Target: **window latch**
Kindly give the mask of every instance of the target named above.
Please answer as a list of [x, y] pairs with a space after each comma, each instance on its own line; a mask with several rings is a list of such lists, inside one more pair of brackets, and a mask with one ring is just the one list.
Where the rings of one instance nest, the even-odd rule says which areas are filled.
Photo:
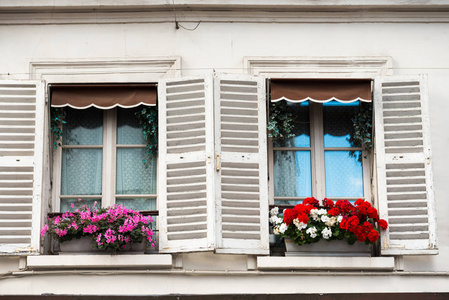
[[216, 171], [220, 171], [220, 155], [218, 154], [216, 154]]

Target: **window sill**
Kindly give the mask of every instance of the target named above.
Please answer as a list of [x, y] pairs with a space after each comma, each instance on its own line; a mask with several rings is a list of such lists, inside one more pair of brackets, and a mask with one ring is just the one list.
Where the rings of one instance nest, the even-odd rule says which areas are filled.
[[141, 254], [131, 255], [106, 255], [47, 255], [31, 256], [27, 257], [27, 267], [31, 269], [68, 268], [74, 268], [78, 269], [87, 268], [134, 268], [157, 269], [164, 269], [172, 267], [172, 256], [169, 254], [139, 255]]
[[296, 270], [300, 269], [315, 270], [370, 270], [379, 271], [394, 270], [394, 257], [308, 257], [302, 256], [304, 257], [257, 257], [257, 268], [261, 270]]

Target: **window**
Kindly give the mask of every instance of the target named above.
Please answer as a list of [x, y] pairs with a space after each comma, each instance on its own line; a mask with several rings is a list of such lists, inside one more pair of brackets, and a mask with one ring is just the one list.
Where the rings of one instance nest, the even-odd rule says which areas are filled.
[[324, 103], [316, 103], [309, 101], [298, 103], [283, 101], [270, 106], [287, 113], [291, 116], [292, 132], [293, 137], [273, 139], [272, 164], [272, 187], [274, 191], [274, 204], [287, 205], [295, 204], [307, 197], [314, 197], [318, 199], [328, 198], [333, 200], [346, 199], [351, 201], [361, 198], [369, 199], [369, 179], [367, 173], [369, 166], [367, 153], [363, 152], [362, 146], [354, 143], [349, 140], [354, 133], [352, 119], [357, 112], [361, 101], [343, 102], [332, 101]]
[[150, 159], [146, 156], [146, 147], [142, 133], [142, 129], [134, 113], [141, 108], [133, 108], [129, 109], [117, 108], [106, 110], [91, 108], [81, 110], [66, 108], [65, 118], [66, 122], [63, 127], [62, 147], [58, 151], [57, 159], [60, 163], [60, 185], [57, 189], [60, 201], [60, 211], [71, 210], [70, 203], [78, 203], [77, 199], [82, 198], [82, 204], [92, 205], [96, 201], [103, 206], [122, 204], [129, 208], [141, 210], [156, 210], [156, 171], [157, 167], [156, 158]]
[[[63, 84], [51, 86], [51, 98], [52, 108], [62, 108], [65, 122], [62, 126], [62, 144], [56, 151], [53, 180], [54, 186], [53, 195], [56, 200], [55, 211], [64, 211], [72, 209], [71, 203], [93, 205], [95, 201], [104, 207], [116, 204], [122, 204], [129, 208], [140, 210], [156, 210], [156, 175], [157, 165], [156, 158], [147, 156], [146, 142], [143, 136], [143, 130], [136, 113], [143, 109], [154, 109], [156, 102], [156, 86], [152, 84], [100, 84], [70, 85]], [[83, 200], [78, 203], [79, 198]]]

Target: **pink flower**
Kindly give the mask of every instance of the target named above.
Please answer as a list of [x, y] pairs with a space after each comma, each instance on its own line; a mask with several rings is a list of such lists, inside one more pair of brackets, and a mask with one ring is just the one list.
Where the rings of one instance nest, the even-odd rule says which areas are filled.
[[41, 236], [44, 236], [49, 230], [50, 229], [48, 225], [46, 225], [48, 224], [44, 225], [43, 229], [41, 231]]
[[71, 203], [71, 208], [74, 208], [75, 204], [74, 206], [74, 203]]
[[59, 237], [66, 235], [68, 230], [66, 229], [68, 228], [65, 228], [61, 230], [58, 228], [57, 227], [55, 231], [56, 233]]
[[98, 231], [99, 228], [96, 226], [91, 224], [87, 226], [88, 227], [83, 228], [83, 232], [86, 233], [93, 233], [97, 231]]

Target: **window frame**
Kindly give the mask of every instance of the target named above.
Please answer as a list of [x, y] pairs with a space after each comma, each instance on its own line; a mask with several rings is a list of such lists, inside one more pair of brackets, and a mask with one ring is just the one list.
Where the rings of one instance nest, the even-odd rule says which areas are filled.
[[[268, 143], [269, 147], [268, 151], [269, 185], [269, 193], [270, 205], [276, 205], [275, 200], [297, 200], [299, 203], [307, 197], [289, 197], [275, 196], [274, 191], [274, 151], [285, 150], [293, 151], [300, 150], [310, 151], [311, 157], [312, 196], [320, 200], [326, 198], [334, 200], [346, 199], [350, 201], [354, 201], [360, 198], [373, 203], [372, 195], [371, 191], [372, 173], [370, 169], [372, 165], [373, 154], [366, 151], [361, 147], [324, 147], [324, 124], [323, 105], [320, 103], [316, 103], [309, 101], [310, 137], [310, 147], [274, 147], [272, 138], [269, 138]], [[326, 197], [325, 164], [324, 153], [331, 150], [341, 151], [352, 150], [361, 151], [362, 161], [363, 189], [364, 193], [363, 197]]]
[[[62, 148], [75, 148], [70, 145], [62, 145], [53, 151], [53, 187], [52, 191], [54, 202], [54, 211], [61, 212], [61, 200], [65, 198], [67, 199], [80, 198], [98, 199], [102, 207], [106, 207], [114, 205], [118, 199], [137, 198], [155, 198], [157, 207], [157, 192], [155, 194], [116, 194], [117, 156], [117, 149], [122, 148], [145, 148], [146, 144], [117, 145], [117, 121], [118, 115], [117, 113], [118, 107], [112, 109], [102, 110], [103, 114], [103, 142], [102, 146], [76, 146], [81, 149], [98, 148], [102, 149], [102, 195], [61, 195]], [[156, 191], [157, 191], [158, 175], [159, 170], [157, 168], [156, 173]], [[158, 165], [156, 157], [156, 165]]]

